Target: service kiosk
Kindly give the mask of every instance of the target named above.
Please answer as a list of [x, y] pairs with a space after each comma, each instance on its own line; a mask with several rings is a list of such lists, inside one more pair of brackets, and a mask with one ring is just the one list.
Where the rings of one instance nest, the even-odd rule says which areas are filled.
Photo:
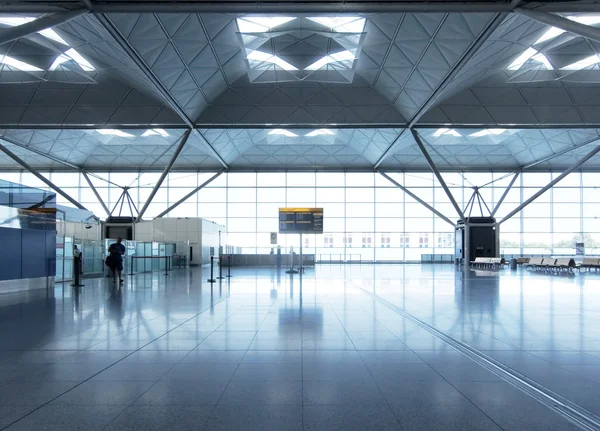
[[298, 272], [302, 273], [304, 269], [303, 264], [302, 249], [303, 245], [302, 234], [323, 234], [323, 208], [279, 208], [279, 234], [299, 234], [300, 238], [300, 261], [298, 267], [298, 271], [294, 270], [294, 262], [293, 257], [294, 255], [293, 248], [291, 248], [291, 267], [288, 273], [293, 274]]

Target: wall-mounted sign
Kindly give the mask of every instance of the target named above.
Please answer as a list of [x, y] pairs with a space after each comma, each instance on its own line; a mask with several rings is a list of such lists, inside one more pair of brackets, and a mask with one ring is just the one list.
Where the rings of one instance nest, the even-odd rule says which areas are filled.
[[279, 208], [279, 234], [297, 234], [302, 233], [323, 234], [323, 208]]

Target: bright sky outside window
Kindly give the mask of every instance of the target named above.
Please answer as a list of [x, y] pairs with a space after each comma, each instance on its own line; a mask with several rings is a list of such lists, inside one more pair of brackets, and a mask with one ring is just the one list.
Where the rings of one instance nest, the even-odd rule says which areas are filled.
[[238, 29], [239, 27], [240, 32], [266, 32], [278, 26], [288, 22], [296, 19], [296, 17], [243, 17], [237, 19]]
[[520, 69], [528, 60], [532, 59], [541, 63], [545, 66], [547, 70], [553, 70], [552, 66], [546, 57], [546, 56], [540, 53], [535, 49], [530, 47], [519, 56], [512, 64], [508, 66], [508, 70], [512, 70], [515, 71]]
[[272, 135], [283, 135], [287, 137], [297, 137], [298, 135], [285, 129], [273, 129], [267, 134]]
[[127, 138], [135, 138], [135, 136], [117, 129], [96, 129], [96, 132], [103, 135], [107, 135], [120, 137]]
[[439, 137], [443, 135], [449, 135], [457, 137], [463, 137], [460, 133], [453, 129], [445, 128], [439, 128], [433, 135], [433, 137]]
[[[17, 26], [31, 22], [37, 19], [33, 17], [0, 17], [0, 24], [11, 26]], [[48, 28], [40, 31], [38, 33], [49, 39], [63, 44], [68, 46], [68, 43], [63, 39], [52, 29]]]
[[366, 20], [363, 18], [355, 16], [351, 17], [329, 16], [331, 17], [308, 17], [309, 20], [316, 22], [333, 30], [337, 32], [352, 33], [359, 33], [363, 32]]
[[334, 135], [336, 134], [332, 131], [328, 129], [316, 129], [318, 130], [313, 130], [313, 131], [303, 136], [308, 137], [312, 137], [320, 135]]
[[22, 71], [33, 72], [39, 72], [43, 71], [43, 70], [32, 65], [23, 62], [8, 56], [0, 56], [0, 63], [4, 64], [11, 67]]
[[506, 129], [485, 129], [480, 131], [469, 135], [471, 137], [481, 137], [491, 135], [498, 135], [502, 134], [508, 130]]
[[76, 51], [74, 49], [70, 49], [58, 57], [51, 66], [49, 70], [54, 71], [61, 64], [65, 62], [73, 60], [85, 71], [90, 72], [95, 71], [95, 68]]
[[278, 57], [274, 55], [255, 50], [251, 51], [247, 54], [247, 59], [259, 61], [276, 65], [284, 70], [299, 70], [289, 63]]
[[356, 59], [355, 55], [354, 55], [350, 51], [346, 50], [323, 57], [307, 67], [303, 70], [318, 70], [322, 68], [328, 64], [340, 62], [345, 61], [352, 61]]
[[[600, 15], [585, 15], [581, 16], [566, 16], [565, 18], [582, 24], [589, 25], [594, 25], [600, 23]], [[553, 39], [562, 34], [566, 32], [560, 28], [552, 27], [544, 33], [534, 44], [535, 45], [539, 44], [546, 41]]]
[[575, 71], [584, 69], [600, 62], [600, 58], [598, 55], [594, 55], [592, 56], [591, 56], [571, 64], [563, 67], [559, 70], [570, 70]]
[[149, 129], [140, 136], [144, 137], [156, 135], [159, 135], [163, 137], [168, 137], [169, 135], [166, 130], [162, 129]]

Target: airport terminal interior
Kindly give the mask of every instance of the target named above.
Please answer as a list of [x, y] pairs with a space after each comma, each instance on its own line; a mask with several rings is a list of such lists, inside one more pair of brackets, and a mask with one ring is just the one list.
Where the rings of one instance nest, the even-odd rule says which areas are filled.
[[0, 426], [0, 430], [558, 430], [600, 430], [600, 2], [593, 0], [350, 0], [346, 1], [20, 0], [0, 0]]

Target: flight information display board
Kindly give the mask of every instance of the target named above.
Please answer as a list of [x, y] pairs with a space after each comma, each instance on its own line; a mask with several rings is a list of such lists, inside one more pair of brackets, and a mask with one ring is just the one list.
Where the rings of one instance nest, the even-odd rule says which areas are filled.
[[279, 208], [279, 234], [297, 234], [302, 233], [323, 234], [323, 208]]

